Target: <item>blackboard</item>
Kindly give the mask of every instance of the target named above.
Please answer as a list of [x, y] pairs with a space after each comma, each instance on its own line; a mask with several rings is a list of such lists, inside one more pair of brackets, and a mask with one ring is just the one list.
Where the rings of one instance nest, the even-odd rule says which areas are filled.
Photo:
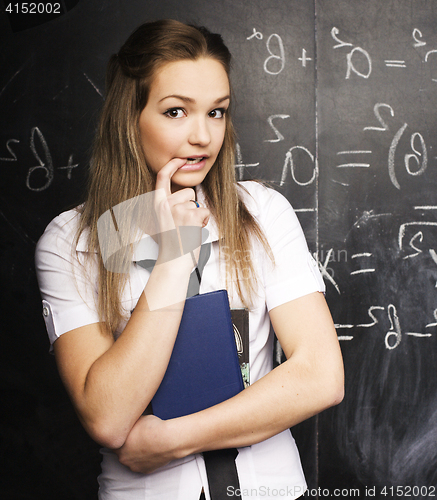
[[91, 142], [104, 92], [104, 73], [107, 60], [140, 22], [168, 17], [204, 25], [222, 34], [234, 56], [233, 85], [236, 98], [234, 114], [238, 135], [237, 170], [238, 179], [264, 178], [291, 201], [303, 226], [311, 251], [315, 254], [327, 286], [327, 298], [335, 322], [345, 362], [346, 395], [343, 403], [296, 427], [293, 432], [298, 442], [312, 497], [403, 496], [430, 498], [437, 495], [437, 379], [436, 375], [437, 295], [437, 32], [437, 5], [431, 0], [258, 0], [251, 2], [189, 0], [163, 0], [159, 2], [92, 0], [62, 3], [62, 14], [49, 19], [35, 18], [30, 26], [3, 10], [0, 14], [0, 162], [1, 194], [0, 203], [2, 316], [1, 385], [2, 390], [0, 496], [6, 499], [95, 499], [99, 466], [98, 449], [81, 428], [58, 377], [53, 357], [49, 354], [33, 263], [34, 246], [50, 219], [79, 201], [85, 181]]

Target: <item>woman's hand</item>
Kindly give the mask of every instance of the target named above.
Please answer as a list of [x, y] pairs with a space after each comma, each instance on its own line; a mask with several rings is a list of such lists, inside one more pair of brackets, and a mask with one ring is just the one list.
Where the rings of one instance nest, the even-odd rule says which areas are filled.
[[195, 190], [190, 187], [171, 193], [171, 178], [186, 161], [176, 158], [166, 164], [157, 174], [155, 197], [155, 211], [159, 228], [158, 241], [160, 247], [158, 263], [167, 262], [197, 249], [197, 254], [201, 243], [201, 228], [207, 224], [211, 212], [206, 207], [197, 207], [193, 202], [196, 195]]
[[118, 456], [120, 462], [134, 472], [149, 473], [177, 458], [176, 453], [176, 438], [170, 430], [170, 421], [164, 421], [153, 415], [147, 415], [141, 417], [136, 423], [130, 432], [123, 446], [115, 451]]

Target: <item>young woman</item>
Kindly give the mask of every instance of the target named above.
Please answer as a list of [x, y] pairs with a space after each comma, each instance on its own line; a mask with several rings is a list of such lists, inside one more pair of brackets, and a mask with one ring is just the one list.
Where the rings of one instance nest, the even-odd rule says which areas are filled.
[[[220, 36], [173, 20], [142, 24], [110, 60], [107, 76], [107, 94], [95, 143], [87, 199], [83, 205], [60, 215], [49, 224], [37, 247], [36, 260], [43, 303], [43, 312], [59, 371], [79, 417], [90, 436], [104, 447], [99, 495], [103, 499], [139, 499], [150, 498], [192, 500], [210, 496], [202, 451], [238, 447], [236, 462], [242, 498], [273, 498], [278, 495], [297, 498], [306, 490], [305, 481], [290, 427], [341, 401], [343, 394], [343, 368], [337, 337], [323, 294], [324, 286], [291, 206], [279, 193], [254, 182], [236, 183], [234, 175], [234, 136], [230, 115], [230, 55]], [[201, 228], [207, 228], [210, 254], [202, 273], [200, 293], [227, 288], [231, 307], [249, 308], [250, 370], [251, 385], [230, 400], [191, 415], [164, 421], [145, 411], [164, 376], [178, 331], [194, 260], [198, 258]], [[147, 228], [153, 211], [152, 255], [136, 256], [136, 246], [128, 237], [116, 265], [108, 265], [98, 224], [109, 213], [118, 224], [117, 232], [131, 232], [132, 214], [116, 209], [147, 194], [151, 194], [148, 212], [137, 215]], [[179, 251], [178, 238], [171, 238], [185, 226], [200, 232], [191, 252]], [[288, 360], [274, 369], [271, 323]], [[139, 265], [140, 260], [157, 258], [154, 268]], [[222, 499], [240, 493], [229, 486]]]

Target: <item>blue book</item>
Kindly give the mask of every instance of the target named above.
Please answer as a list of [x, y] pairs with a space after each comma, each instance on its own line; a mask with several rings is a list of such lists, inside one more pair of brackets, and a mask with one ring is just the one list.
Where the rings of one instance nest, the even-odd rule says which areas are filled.
[[234, 335], [234, 328], [232, 323], [228, 297], [226, 290], [220, 290], [187, 298], [186, 300], [180, 326], [166, 373], [152, 401], [153, 414], [165, 420], [194, 413], [215, 405], [238, 394], [244, 387]]

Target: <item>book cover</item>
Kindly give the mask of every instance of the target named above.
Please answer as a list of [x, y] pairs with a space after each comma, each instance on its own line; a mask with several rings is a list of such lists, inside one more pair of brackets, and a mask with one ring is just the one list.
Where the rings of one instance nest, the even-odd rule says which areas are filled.
[[232, 397], [244, 388], [239, 362], [227, 292], [223, 290], [194, 296], [186, 299], [183, 313], [178, 333], [166, 373], [152, 401], [153, 414], [163, 419], [170, 419], [200, 411]]

